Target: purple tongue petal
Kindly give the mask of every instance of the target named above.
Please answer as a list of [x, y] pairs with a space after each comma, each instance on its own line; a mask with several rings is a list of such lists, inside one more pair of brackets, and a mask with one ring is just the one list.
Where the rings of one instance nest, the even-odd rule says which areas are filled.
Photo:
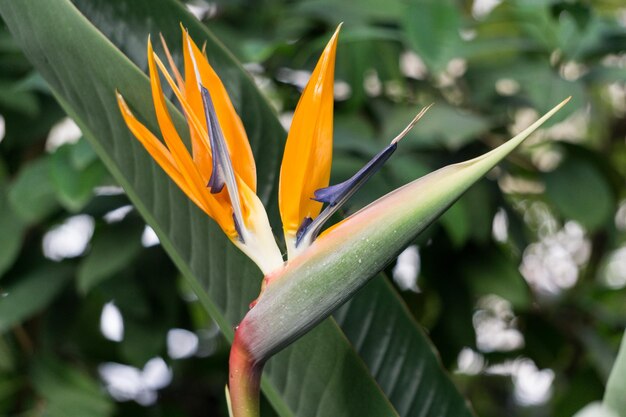
[[207, 125], [210, 144], [212, 152], [212, 173], [208, 183], [211, 193], [219, 193], [226, 186], [233, 210], [233, 215], [234, 221], [240, 240], [244, 243], [244, 237], [242, 233], [243, 217], [239, 197], [238, 188], [232, 163], [227, 145], [225, 141], [209, 91], [204, 86], [200, 85], [201, 92]]
[[213, 103], [209, 91], [203, 86], [201, 86], [201, 92], [207, 125], [210, 144], [212, 151], [212, 173], [207, 185], [210, 189], [211, 193], [216, 194], [220, 192], [226, 184], [224, 170], [224, 150], [228, 156], [227, 150], [222, 144], [224, 138], [218, 123]]
[[312, 222], [308, 218], [304, 220], [297, 233], [296, 242], [296, 247], [304, 240], [308, 240], [309, 244], [316, 238], [325, 222], [355, 193], [366, 183], [369, 178], [379, 170], [390, 157], [397, 148], [399, 141], [409, 132], [432, 105], [422, 109], [399, 135], [394, 138], [389, 145], [371, 159], [368, 163], [349, 179], [338, 184], [319, 189], [314, 192], [313, 200], [328, 204], [322, 212]]
[[327, 187], [319, 189], [314, 192], [314, 200], [324, 203], [329, 203], [326, 207], [314, 221], [309, 218], [305, 218], [296, 235], [296, 247], [307, 235], [311, 240], [315, 239], [325, 222], [360, 188], [366, 183], [368, 179], [380, 169], [397, 148], [397, 142], [393, 142], [385, 148], [371, 159], [368, 163], [349, 179], [341, 183]]
[[324, 203], [328, 203], [331, 206], [342, 205], [348, 199], [374, 174], [381, 168], [397, 148], [397, 142], [389, 145], [375, 156], [363, 167], [349, 179], [338, 184], [316, 190], [314, 194], [313, 200]]

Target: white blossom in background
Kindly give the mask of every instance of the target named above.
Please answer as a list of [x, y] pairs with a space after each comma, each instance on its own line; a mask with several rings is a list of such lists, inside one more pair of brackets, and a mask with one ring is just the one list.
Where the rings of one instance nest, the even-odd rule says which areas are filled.
[[103, 216], [104, 219], [108, 224], [120, 222], [135, 208], [131, 205], [125, 205], [118, 208], [108, 212]]
[[421, 266], [420, 256], [418, 247], [415, 245], [411, 245], [401, 252], [392, 271], [394, 281], [402, 291], [409, 290], [415, 292], [419, 292], [417, 281]]
[[45, 146], [46, 151], [51, 152], [55, 151], [56, 149], [65, 144], [69, 144], [76, 143], [82, 136], [82, 132], [76, 123], [70, 118], [65, 118], [52, 127], [48, 135]]
[[508, 241], [508, 227], [509, 229], [508, 217], [505, 210], [503, 208], [499, 208], [495, 215], [493, 219], [492, 226], [492, 235], [495, 241], [502, 243]]
[[157, 235], [153, 229], [148, 225], [146, 225], [142, 234], [141, 241], [143, 247], [149, 247], [154, 246], [160, 244], [160, 241]]
[[2, 142], [5, 136], [6, 132], [6, 123], [4, 118], [1, 114], [0, 116], [0, 143]]
[[132, 400], [144, 406], [148, 406], [154, 404], [157, 399], [157, 391], [166, 387], [170, 384], [173, 376], [172, 371], [161, 357], [157, 357], [149, 360], [145, 365], [143, 370], [130, 366], [122, 364], [109, 362], [101, 364], [98, 368], [99, 374], [104, 383], [109, 394], [117, 401], [128, 401]]
[[280, 82], [292, 85], [299, 89], [298, 90], [302, 91], [305, 87], [312, 74], [310, 71], [302, 70], [296, 70], [286, 67], [282, 67], [277, 70], [276, 79]]
[[626, 287], [626, 247], [623, 247], [613, 252], [608, 256], [608, 260], [602, 269], [602, 280], [607, 287], [617, 290]]
[[382, 83], [380, 79], [376, 70], [374, 69], [368, 69], [365, 73], [363, 83], [363, 87], [367, 95], [371, 97], [375, 97], [379, 96], [382, 92]]
[[530, 244], [524, 251], [520, 272], [532, 288], [539, 293], [545, 295], [557, 295], [563, 290], [573, 287], [577, 282], [580, 268], [587, 263], [591, 252], [591, 242], [586, 238], [584, 229], [577, 222], [568, 221], [561, 230], [553, 234], [548, 234], [538, 242]]
[[459, 373], [467, 375], [476, 375], [480, 374], [483, 370], [485, 365], [485, 360], [483, 355], [479, 353], [468, 347], [464, 347], [461, 351], [458, 356], [457, 361], [457, 368], [456, 373]]
[[536, 406], [544, 404], [553, 396], [553, 384], [555, 376], [554, 372], [550, 369], [539, 370], [534, 362], [528, 358], [519, 358], [513, 361], [507, 361], [503, 363], [490, 366], [485, 370], [485, 374], [491, 375], [510, 376], [513, 383], [515, 400], [519, 405], [526, 406]]
[[111, 301], [104, 305], [101, 313], [100, 322], [100, 330], [106, 339], [116, 342], [120, 342], [123, 340], [124, 332], [124, 324], [122, 314], [115, 304]]
[[508, 351], [518, 349], [524, 346], [524, 339], [522, 334], [517, 328], [516, 317], [513, 312], [510, 302], [496, 295], [488, 295], [480, 299], [477, 304], [478, 309], [473, 316], [473, 323], [476, 335], [476, 345], [481, 352]]
[[176, 328], [168, 331], [167, 336], [167, 349], [169, 357], [173, 359], [180, 359], [193, 356], [198, 351], [199, 339], [195, 333], [185, 329]]
[[82, 255], [86, 249], [94, 231], [94, 219], [90, 216], [82, 214], [70, 217], [65, 220], [64, 223], [53, 228], [44, 235], [42, 240], [43, 252], [45, 257], [54, 261], [59, 261], [66, 258], [72, 258]]
[[508, 78], [503, 78], [497, 80], [495, 84], [495, 88], [497, 93], [503, 96], [512, 96], [516, 94], [520, 91], [520, 85], [516, 80]]
[[420, 80], [425, 79], [428, 74], [428, 70], [424, 62], [419, 55], [412, 51], [404, 51], [400, 56], [400, 69], [403, 75], [409, 78]]
[[98, 186], [94, 188], [94, 195], [99, 196], [106, 196], [121, 195], [125, 193], [122, 187], [117, 186], [113, 186], [107, 185], [109, 186]]
[[289, 131], [292, 121], [294, 113], [293, 111], [287, 111], [279, 114], [279, 120], [283, 128], [287, 131]]
[[619, 203], [619, 206], [615, 215], [615, 220], [614, 218], [616, 228], [621, 231], [626, 231], [626, 200], [624, 200]]
[[350, 98], [352, 94], [352, 90], [350, 85], [346, 81], [340, 80], [335, 80], [333, 92], [335, 101], [344, 101]]
[[519, 361], [517, 367], [512, 376], [514, 387], [514, 395], [517, 403], [523, 406], [534, 406], [544, 404], [552, 397], [552, 388], [555, 376], [553, 371], [550, 369], [539, 370], [533, 361], [528, 359]]
[[467, 60], [460, 58], [453, 58], [447, 63], [446, 68], [446, 72], [454, 79], [462, 77], [465, 73], [467, 69]]
[[503, 0], [474, 0], [472, 7], [472, 15], [477, 19], [482, 19], [488, 16], [494, 8], [498, 6]]
[[200, 21], [214, 17], [217, 13], [218, 7], [216, 3], [209, 2], [202, 0], [197, 0], [185, 4], [185, 6], [190, 13]]

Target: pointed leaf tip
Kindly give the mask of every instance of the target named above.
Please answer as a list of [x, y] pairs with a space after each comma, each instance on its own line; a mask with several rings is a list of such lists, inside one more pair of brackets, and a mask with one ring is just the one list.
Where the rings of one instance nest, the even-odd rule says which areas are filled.
[[391, 144], [395, 144], [405, 137], [408, 133], [417, 123], [434, 104], [435, 103], [431, 103], [431, 104], [421, 109], [418, 113], [406, 127], [391, 141]]

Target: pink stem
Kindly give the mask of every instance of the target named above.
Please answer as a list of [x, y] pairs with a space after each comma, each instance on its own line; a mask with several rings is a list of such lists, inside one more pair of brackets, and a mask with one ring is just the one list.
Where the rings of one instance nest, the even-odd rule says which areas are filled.
[[243, 328], [241, 325], [236, 331], [230, 353], [229, 366], [229, 388], [233, 417], [260, 417], [260, 386], [263, 364], [256, 361], [250, 354], [243, 340], [242, 334]]

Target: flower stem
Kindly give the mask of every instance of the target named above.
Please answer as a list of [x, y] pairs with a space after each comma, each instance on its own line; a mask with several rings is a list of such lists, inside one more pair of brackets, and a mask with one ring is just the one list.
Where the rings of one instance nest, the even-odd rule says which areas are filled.
[[243, 341], [242, 332], [243, 329], [241, 325], [236, 331], [230, 353], [229, 366], [229, 387], [231, 404], [233, 413], [232, 417], [260, 417], [260, 382], [262, 373], [263, 365], [253, 358]]

